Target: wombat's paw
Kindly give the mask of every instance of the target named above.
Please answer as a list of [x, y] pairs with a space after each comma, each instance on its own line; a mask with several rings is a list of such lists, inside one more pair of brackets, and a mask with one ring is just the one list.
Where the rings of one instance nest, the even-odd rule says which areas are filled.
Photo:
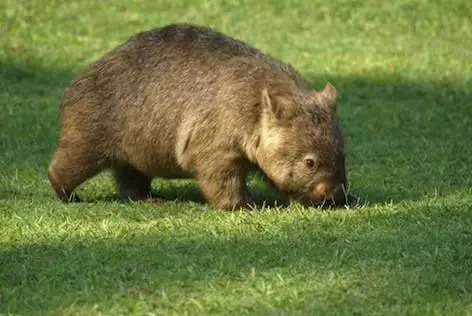
[[63, 192], [63, 193], [59, 195], [60, 198], [63, 202], [68, 203], [78, 203], [82, 202], [82, 201], [79, 196], [75, 193], [67, 193]]
[[154, 195], [152, 195], [142, 200], [143, 202], [150, 203], [162, 203], [166, 201], [164, 198]]
[[213, 203], [216, 208], [218, 208], [226, 210], [231, 212], [248, 211], [252, 211], [256, 210], [257, 206], [255, 202], [249, 199], [245, 199], [240, 201], [236, 203]]
[[153, 192], [149, 193], [144, 196], [136, 197], [128, 197], [129, 200], [138, 202], [151, 203], [162, 203], [166, 201], [164, 198]]

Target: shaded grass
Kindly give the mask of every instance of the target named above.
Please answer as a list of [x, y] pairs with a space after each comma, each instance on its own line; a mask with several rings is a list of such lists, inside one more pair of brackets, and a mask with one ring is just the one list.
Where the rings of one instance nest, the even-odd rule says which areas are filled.
[[[387, 314], [472, 314], [472, 193], [470, 171], [472, 164], [472, 109], [472, 5], [467, 1], [399, 1], [381, 4], [373, 1], [228, 1], [127, 1], [125, 6], [116, 2], [16, 1], [5, 0], [0, 8], [0, 59], [0, 261], [0, 313], [27, 314], [238, 314]], [[46, 177], [46, 167], [57, 136], [57, 103], [64, 85], [85, 65], [136, 32], [175, 21], [189, 21], [217, 27], [293, 64], [318, 89], [330, 80], [340, 93], [339, 115], [346, 138], [348, 154], [348, 175], [354, 192], [370, 203], [359, 209], [328, 211], [301, 208], [261, 209], [257, 212], [230, 214], [208, 207], [193, 181], [154, 181], [154, 187], [173, 202], [157, 205], [116, 202], [112, 181], [104, 174], [84, 184], [79, 192], [88, 203], [64, 205], [54, 199]], [[260, 199], [268, 196], [265, 187], [256, 180], [249, 185]]]

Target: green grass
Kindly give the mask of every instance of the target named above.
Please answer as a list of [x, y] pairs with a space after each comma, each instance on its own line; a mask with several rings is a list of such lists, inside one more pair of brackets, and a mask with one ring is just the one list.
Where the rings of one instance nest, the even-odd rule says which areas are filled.
[[[0, 314], [123, 315], [263, 314], [268, 315], [344, 314], [353, 315], [472, 315], [472, 2], [466, 0], [338, 1], [233, 1], [127, 1], [125, 6], [115, 1], [3, 1], [0, 5], [0, 183]], [[340, 93], [339, 113], [348, 149], [348, 176], [354, 193], [370, 202], [365, 207], [327, 211], [313, 208], [262, 209], [252, 213], [228, 213], [206, 205], [193, 181], [154, 181], [155, 188], [172, 201], [161, 205], [117, 202], [110, 177], [104, 174], [87, 182], [78, 190], [87, 203], [64, 205], [55, 199], [46, 177], [47, 163], [56, 143], [59, 94], [71, 78], [87, 64], [138, 31], [178, 21], [194, 22], [216, 27], [294, 65], [318, 89], [330, 80]], [[264, 186], [253, 180], [251, 187], [261, 199], [265, 193]]]

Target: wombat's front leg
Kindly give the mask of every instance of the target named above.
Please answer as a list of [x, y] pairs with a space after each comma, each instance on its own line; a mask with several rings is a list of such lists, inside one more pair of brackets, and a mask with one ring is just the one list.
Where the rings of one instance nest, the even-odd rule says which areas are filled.
[[230, 210], [232, 211], [243, 208], [249, 208], [253, 203], [249, 196], [245, 181], [247, 172], [243, 165], [228, 165], [214, 165], [209, 170], [207, 165], [204, 172], [197, 172], [197, 180], [201, 190], [208, 202], [215, 207]]

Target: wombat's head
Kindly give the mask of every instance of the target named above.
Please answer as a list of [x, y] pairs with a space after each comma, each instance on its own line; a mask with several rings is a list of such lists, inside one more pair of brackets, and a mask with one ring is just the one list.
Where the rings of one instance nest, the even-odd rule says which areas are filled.
[[335, 120], [336, 104], [336, 90], [328, 83], [322, 92], [300, 92], [292, 93], [280, 92], [263, 89], [261, 97], [262, 110], [261, 125], [261, 136], [259, 145], [260, 167], [278, 188], [304, 204], [319, 204], [335, 202], [337, 204], [347, 203], [346, 198], [347, 182], [345, 172], [344, 144], [340, 128]]

